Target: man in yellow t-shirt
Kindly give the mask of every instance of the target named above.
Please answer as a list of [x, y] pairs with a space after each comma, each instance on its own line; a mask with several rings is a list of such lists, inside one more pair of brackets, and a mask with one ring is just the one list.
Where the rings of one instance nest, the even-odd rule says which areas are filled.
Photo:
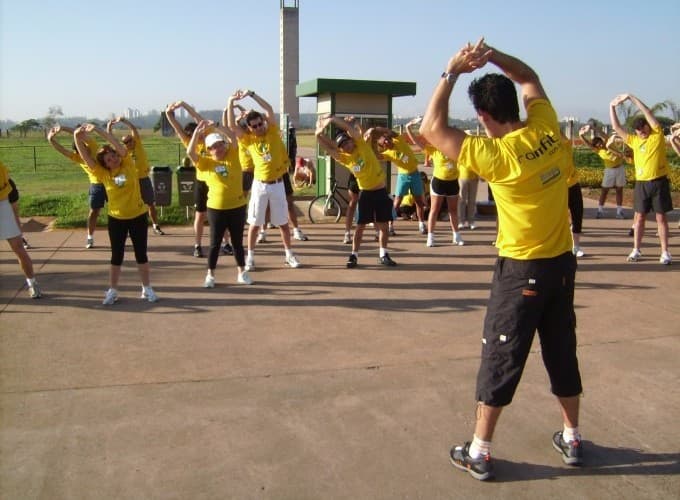
[[[610, 104], [610, 120], [615, 131], [633, 151], [635, 172], [634, 205], [635, 216], [633, 228], [634, 232], [634, 247], [626, 259], [630, 262], [637, 262], [641, 257], [640, 247], [644, 232], [646, 216], [652, 209], [655, 213], [661, 249], [660, 263], [670, 265], [672, 261], [668, 246], [668, 223], [666, 213], [673, 209], [668, 176], [669, 166], [666, 154], [665, 137], [661, 126], [649, 108], [636, 97], [630, 94], [622, 94], [614, 98]], [[635, 119], [632, 123], [635, 134], [630, 134], [621, 126], [615, 108], [629, 99], [644, 115]]]
[[[567, 207], [567, 168], [556, 114], [547, 97], [537, 74], [522, 61], [488, 46], [482, 38], [474, 46], [468, 43], [450, 59], [432, 97], [420, 128], [421, 134], [450, 159], [465, 165], [490, 183], [498, 211], [498, 256], [484, 326], [481, 363], [477, 378], [477, 418], [473, 440], [451, 450], [451, 463], [480, 480], [490, 479], [494, 473], [490, 450], [492, 436], [503, 407], [511, 403], [537, 330], [540, 336], [543, 360], [551, 382], [551, 391], [557, 397], [563, 420], [563, 430], [555, 432], [551, 444], [568, 465], [581, 464], [583, 454], [578, 426], [579, 398], [582, 388], [576, 353], [574, 290], [576, 262], [572, 249]], [[449, 101], [455, 82], [460, 74], [469, 73], [484, 66], [489, 62], [500, 68], [505, 75], [491, 73], [475, 80], [469, 85], [468, 94], [488, 137], [469, 136], [462, 130], [448, 125]], [[520, 120], [515, 83], [519, 84], [527, 114], [525, 122]]]
[[[75, 145], [71, 152], [59, 143], [55, 138], [62, 132], [68, 134], [71, 140], [75, 129], [57, 125], [48, 132], [47, 138], [49, 142], [55, 150], [82, 168], [88, 177], [89, 183], [89, 211], [87, 219], [87, 232], [86, 249], [94, 248], [94, 235], [99, 214], [107, 200], [107, 196], [104, 186], [100, 183], [75, 149]], [[94, 155], [98, 148], [97, 142], [93, 139], [85, 136], [85, 140], [91, 154]]]
[[[379, 233], [378, 237], [380, 246], [378, 263], [385, 266], [396, 266], [396, 262], [391, 259], [387, 250], [389, 238], [388, 225], [392, 217], [392, 201], [387, 193], [386, 184], [386, 175], [371, 146], [365, 141], [359, 128], [353, 124], [334, 116], [320, 117], [317, 122], [315, 134], [319, 145], [323, 148], [338, 162], [350, 171], [356, 179], [360, 191], [358, 202], [358, 215], [357, 226], [352, 243], [352, 251], [346, 264], [346, 268], [356, 268], [358, 261], [358, 254], [366, 224], [373, 222], [378, 229]], [[340, 129], [333, 141], [326, 135], [325, 131], [331, 124]]]
[[[254, 176], [248, 208], [248, 253], [246, 259], [246, 270], [254, 270], [254, 250], [259, 229], [266, 221], [267, 206], [269, 208], [271, 224], [279, 227], [285, 253], [284, 263], [291, 268], [297, 268], [301, 266], [292, 249], [287, 202], [283, 177], [288, 175], [288, 160], [285, 147], [276, 124], [273, 108], [266, 100], [252, 91], [238, 90], [228, 98], [227, 113], [228, 128], [233, 132], [250, 154], [254, 167]], [[254, 110], [247, 113], [245, 119], [247, 130], [239, 127], [234, 112], [236, 102], [250, 96], [264, 111], [264, 114]]]

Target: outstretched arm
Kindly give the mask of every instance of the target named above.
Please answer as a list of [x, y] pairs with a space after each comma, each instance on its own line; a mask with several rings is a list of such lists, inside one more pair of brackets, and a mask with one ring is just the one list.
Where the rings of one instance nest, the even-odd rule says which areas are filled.
[[257, 94], [251, 90], [243, 91], [243, 97], [250, 97], [264, 110], [265, 114], [267, 120], [269, 125], [275, 124], [275, 114], [273, 109], [271, 105], [262, 97]]
[[586, 137], [586, 133], [590, 130], [590, 125], [585, 125], [580, 128], [578, 133], [581, 140], [583, 140], [584, 144], [585, 144], [592, 149], [595, 149], [591, 141]]
[[628, 94], [622, 94], [615, 97], [610, 103], [610, 118], [611, 124], [614, 130], [618, 136], [622, 138], [624, 142], [628, 139], [628, 134], [625, 129], [621, 126], [616, 110], [617, 106], [625, 101], [629, 98]]
[[527, 108], [530, 102], [536, 99], [548, 99], [537, 74], [532, 68], [522, 61], [514, 57], [502, 52], [497, 49], [485, 46], [486, 50], [491, 52], [488, 61], [500, 68], [505, 74], [509, 78], [520, 85], [525, 109]]
[[177, 135], [182, 141], [187, 142], [190, 140], [191, 136], [185, 133], [181, 125], [175, 116], [174, 111], [180, 107], [184, 108], [187, 112], [197, 123], [204, 119], [202, 116], [196, 112], [194, 108], [185, 102], [180, 100], [170, 104], [166, 108], [165, 113], [168, 120]]
[[628, 99], [641, 111], [651, 128], [656, 129], [660, 128], [660, 124], [650, 109], [640, 100], [636, 96], [628, 94]]
[[245, 93], [241, 90], [238, 90], [229, 97], [227, 106], [223, 113], [223, 125], [231, 130], [231, 131], [237, 138], [241, 138], [245, 132], [239, 125], [235, 115], [234, 109], [238, 108], [244, 112], [244, 108], [235, 102], [245, 97]]
[[132, 136], [138, 144], [141, 140], [141, 137], [137, 128], [127, 119], [123, 117], [117, 117], [107, 122], [107, 132], [112, 134], [112, 129], [115, 124], [121, 123], [128, 127]]
[[420, 134], [414, 135], [411, 127], [416, 125], [422, 122], [422, 117], [418, 117], [406, 123], [405, 128], [406, 134], [410, 140], [419, 150], [423, 150], [427, 146], [427, 142]]
[[680, 128], [676, 128], [673, 133], [670, 140], [670, 143], [673, 149], [677, 155], [680, 155]]
[[449, 101], [455, 82], [460, 74], [471, 72], [484, 66], [489, 59], [490, 55], [482, 37], [474, 47], [469, 43], [462, 48], [449, 60], [445, 74], [438, 83], [431, 98], [419, 130], [420, 134], [431, 144], [452, 160], [457, 160], [466, 134], [460, 129], [448, 126]]
[[95, 168], [97, 164], [88, 147], [85, 141], [87, 134], [94, 132], [96, 127], [92, 124], [87, 123], [76, 128], [73, 133], [73, 136], [77, 151], [85, 164], [91, 169]]
[[59, 143], [57, 142], [56, 137], [59, 133], [64, 132], [68, 134], [74, 134], [74, 129], [58, 125], [51, 128], [47, 135], [47, 139], [54, 149], [67, 158], [71, 159], [72, 152], [67, 149]]

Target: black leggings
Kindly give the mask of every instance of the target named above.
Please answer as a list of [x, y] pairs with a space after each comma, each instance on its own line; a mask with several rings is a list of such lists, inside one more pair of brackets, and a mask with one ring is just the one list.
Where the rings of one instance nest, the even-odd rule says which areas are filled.
[[245, 259], [243, 243], [243, 234], [245, 225], [246, 213], [246, 205], [237, 208], [224, 210], [207, 208], [207, 216], [210, 227], [210, 249], [208, 259], [208, 269], [213, 270], [216, 268], [222, 240], [227, 229], [229, 230], [231, 243], [233, 250], [234, 258], [238, 266], [245, 267]]
[[108, 230], [111, 248], [111, 265], [117, 266], [121, 266], [123, 261], [126, 240], [129, 233], [133, 246], [137, 264], [144, 264], [148, 262], [147, 251], [147, 235], [148, 225], [147, 214], [145, 213], [133, 219], [118, 219], [108, 215]]
[[571, 216], [571, 220], [572, 232], [579, 235], [582, 231], [582, 224], [584, 211], [581, 187], [579, 182], [568, 189], [568, 206]]

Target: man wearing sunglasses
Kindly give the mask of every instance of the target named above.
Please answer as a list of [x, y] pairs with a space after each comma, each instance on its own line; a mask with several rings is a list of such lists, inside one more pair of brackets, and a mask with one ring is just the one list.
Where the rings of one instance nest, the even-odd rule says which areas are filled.
[[[275, 115], [272, 107], [267, 101], [252, 91], [237, 90], [228, 100], [227, 118], [228, 126], [249, 152], [254, 164], [254, 177], [248, 209], [248, 248], [245, 267], [247, 271], [254, 270], [254, 250], [259, 229], [265, 222], [267, 207], [269, 206], [271, 223], [279, 227], [285, 251], [285, 264], [293, 268], [300, 268], [300, 263], [292, 251], [291, 238], [288, 215], [288, 209], [283, 177], [288, 175], [286, 150], [275, 122]], [[253, 111], [247, 113], [245, 117], [247, 131], [238, 126], [234, 113], [235, 102], [250, 96], [265, 112]]]

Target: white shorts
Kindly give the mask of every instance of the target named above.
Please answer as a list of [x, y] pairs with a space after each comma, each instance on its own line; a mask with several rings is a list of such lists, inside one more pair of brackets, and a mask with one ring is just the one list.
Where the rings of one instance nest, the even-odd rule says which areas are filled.
[[13, 209], [7, 198], [0, 201], [0, 240], [7, 240], [21, 235], [21, 230], [17, 224]]
[[601, 186], [604, 188], [620, 187], [624, 187], [626, 184], [625, 168], [622, 164], [621, 166], [613, 168], [605, 168], [604, 173], [603, 180]]
[[251, 225], [261, 226], [265, 224], [265, 220], [267, 205], [270, 209], [270, 223], [276, 226], [288, 224], [288, 207], [286, 197], [284, 184], [282, 180], [269, 184], [255, 179], [252, 185], [248, 210], [248, 215], [247, 222]]

